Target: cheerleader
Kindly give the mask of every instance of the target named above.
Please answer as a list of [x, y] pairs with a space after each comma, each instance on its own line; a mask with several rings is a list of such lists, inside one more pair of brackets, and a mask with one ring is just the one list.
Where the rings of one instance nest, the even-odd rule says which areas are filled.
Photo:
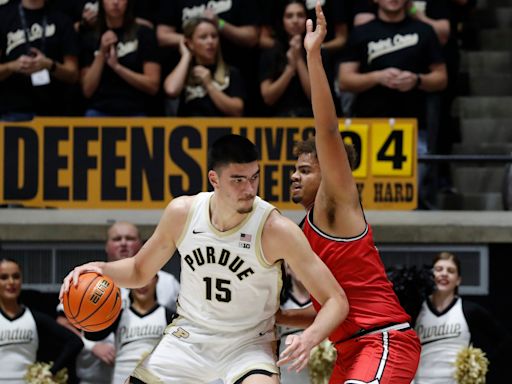
[[[26, 384], [24, 377], [27, 372], [27, 368], [38, 360], [41, 355], [48, 355], [48, 351], [59, 350], [50, 371], [53, 376], [62, 368], [73, 362], [84, 345], [79, 337], [56, 323], [54, 319], [47, 315], [26, 307], [19, 302], [22, 283], [22, 275], [20, 266], [16, 261], [9, 259], [0, 259], [0, 383], [19, 384]], [[56, 349], [55, 344], [61, 344], [62, 348]]]

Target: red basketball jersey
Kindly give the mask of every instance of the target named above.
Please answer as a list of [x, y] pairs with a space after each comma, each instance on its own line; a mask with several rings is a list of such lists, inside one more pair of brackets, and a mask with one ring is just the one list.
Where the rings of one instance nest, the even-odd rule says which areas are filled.
[[[328, 235], [315, 226], [313, 222], [313, 210], [311, 209], [306, 216], [303, 225], [303, 230], [313, 250], [328, 267], [347, 295], [350, 308], [348, 316], [342, 323], [330, 336], [332, 342], [342, 341], [362, 330], [367, 330], [392, 323], [410, 322], [410, 317], [401, 306], [386, 273], [378, 251], [374, 244], [371, 228], [368, 223], [364, 232], [358, 236], [350, 238], [339, 238]], [[313, 297], [314, 308], [318, 311], [321, 306]]]

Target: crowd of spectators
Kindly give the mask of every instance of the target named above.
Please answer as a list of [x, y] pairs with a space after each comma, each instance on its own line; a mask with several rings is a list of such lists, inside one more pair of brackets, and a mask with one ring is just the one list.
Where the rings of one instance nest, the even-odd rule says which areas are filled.
[[[315, 0], [278, 1], [232, 0], [205, 1], [200, 0], [1, 0], [0, 5], [0, 115], [3, 120], [24, 120], [38, 115], [55, 116], [310, 116], [309, 89], [302, 44], [305, 18], [314, 18]], [[320, 0], [328, 20], [328, 35], [321, 49], [334, 94], [340, 98], [340, 116], [361, 116], [418, 117], [421, 129], [432, 125], [431, 146], [437, 145], [441, 99], [452, 100], [458, 61], [457, 28], [462, 10], [471, 8], [470, 0], [434, 0], [420, 1]], [[440, 93], [448, 84], [449, 92]], [[434, 92], [436, 97], [425, 97]], [[366, 80], [357, 73], [365, 74]]]

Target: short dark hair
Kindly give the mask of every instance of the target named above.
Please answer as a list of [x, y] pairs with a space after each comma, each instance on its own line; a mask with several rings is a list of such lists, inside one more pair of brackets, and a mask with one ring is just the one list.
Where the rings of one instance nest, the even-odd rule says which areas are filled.
[[242, 136], [233, 134], [229, 134], [221, 137], [214, 142], [208, 152], [208, 170], [214, 170], [221, 166], [233, 163], [241, 164], [253, 162], [258, 160], [258, 153], [255, 145], [248, 139]]
[[[315, 140], [314, 136], [304, 140], [296, 143], [294, 149], [294, 155], [297, 157], [303, 154], [308, 154], [310, 153], [317, 157], [317, 152], [316, 147]], [[355, 167], [357, 159], [357, 154], [355, 149], [353, 145], [348, 143], [344, 142], [345, 149], [349, 160], [350, 168], [353, 170]]]

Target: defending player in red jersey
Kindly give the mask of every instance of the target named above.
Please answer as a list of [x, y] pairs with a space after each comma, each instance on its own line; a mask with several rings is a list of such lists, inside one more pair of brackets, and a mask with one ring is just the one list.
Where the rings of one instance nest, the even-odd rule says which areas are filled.
[[[330, 382], [334, 384], [376, 383], [381, 384], [410, 384], [416, 371], [420, 354], [420, 344], [415, 332], [409, 325], [410, 317], [401, 306], [386, 275], [382, 261], [373, 241], [372, 231], [364, 216], [355, 182], [352, 175], [348, 156], [338, 129], [338, 121], [321, 59], [320, 48], [326, 32], [326, 21], [318, 1], [316, 7], [317, 25], [314, 31], [311, 19], [307, 21], [307, 33], [304, 43], [307, 53], [307, 61], [311, 82], [311, 92], [317, 138], [296, 145], [298, 159], [295, 172], [292, 177], [292, 195], [294, 202], [302, 204], [308, 210], [303, 225], [303, 230], [313, 249], [329, 268], [345, 291], [349, 301], [350, 309], [348, 318], [329, 336], [338, 351], [338, 358]], [[296, 325], [305, 325], [315, 311], [300, 310], [300, 313], [284, 312], [280, 318], [280, 322]], [[313, 300], [316, 311], [321, 306]]]

